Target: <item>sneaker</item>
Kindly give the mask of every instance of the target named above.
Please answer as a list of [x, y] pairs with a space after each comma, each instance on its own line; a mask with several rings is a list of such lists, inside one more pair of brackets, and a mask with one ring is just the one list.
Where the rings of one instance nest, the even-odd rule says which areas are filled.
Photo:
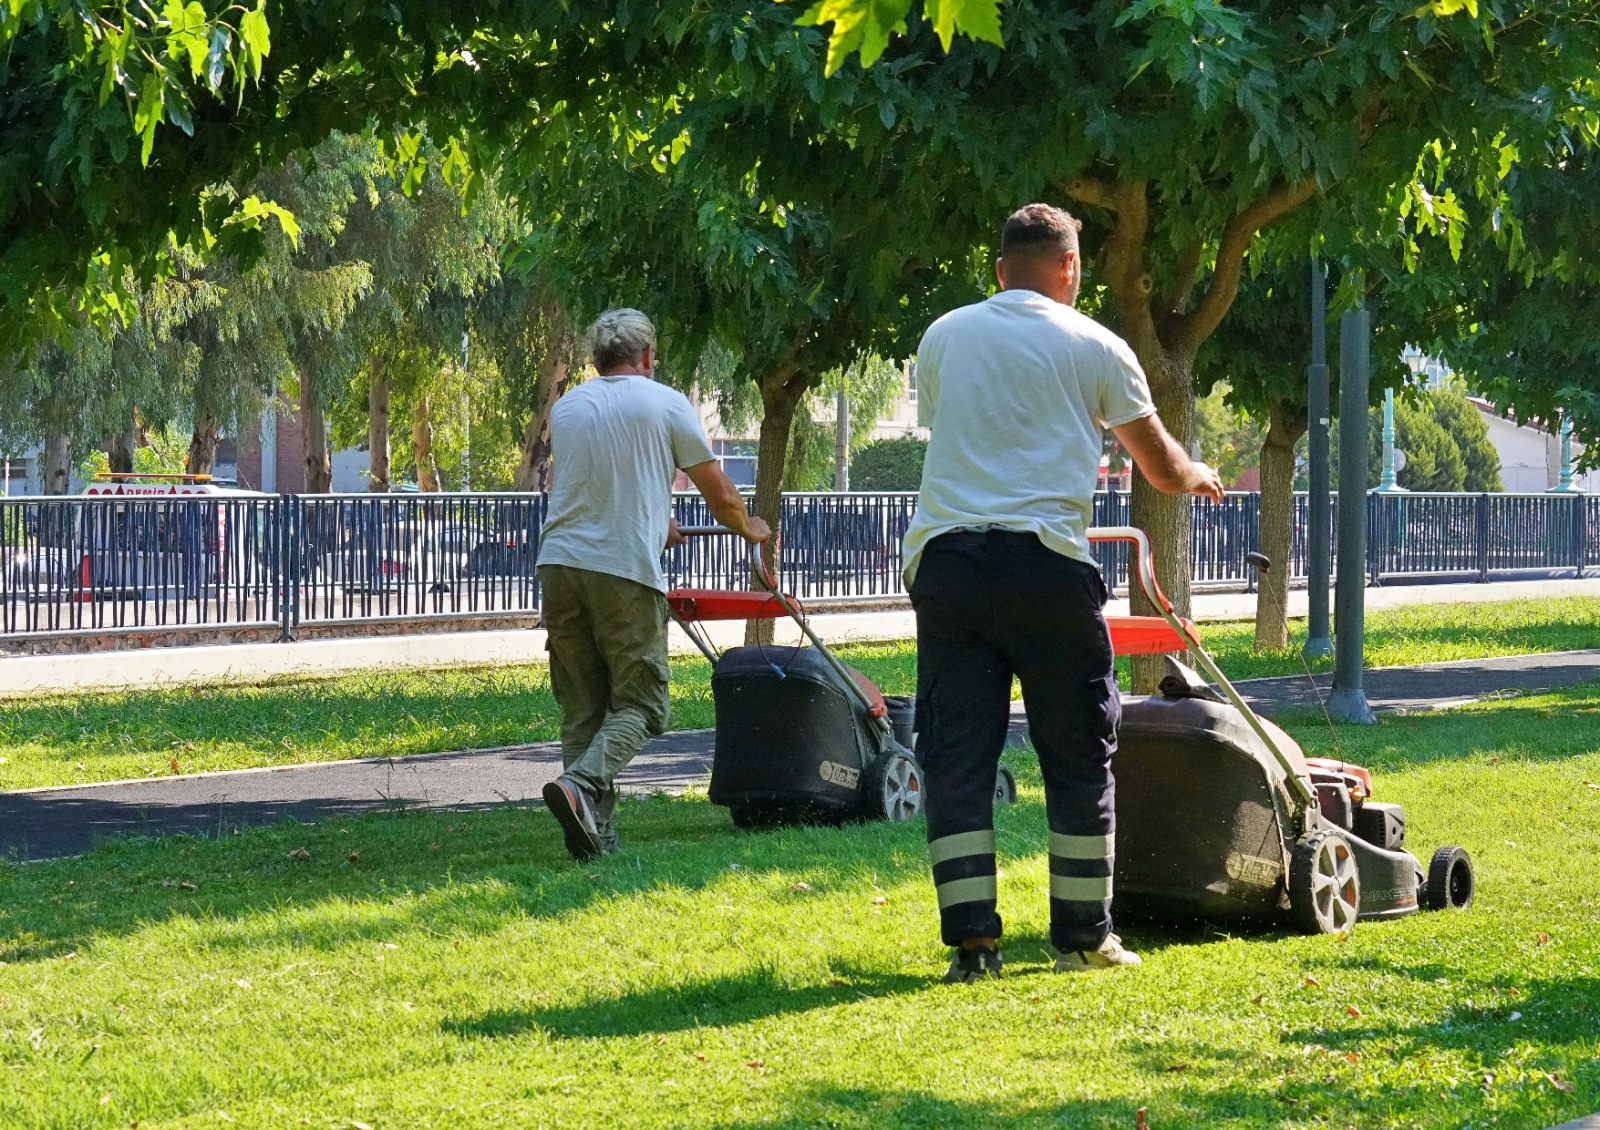
[[1124, 948], [1119, 937], [1113, 934], [1108, 936], [1097, 949], [1089, 951], [1072, 951], [1056, 950], [1055, 972], [1078, 972], [1140, 966], [1142, 962], [1139, 956]]
[[599, 830], [596, 825], [593, 804], [584, 788], [569, 777], [563, 775], [543, 787], [543, 798], [550, 811], [562, 827], [568, 852], [574, 859], [587, 861], [604, 853], [604, 847]]
[[943, 979], [945, 983], [969, 983], [991, 978], [1001, 978], [1003, 959], [1000, 951], [995, 948], [958, 949], [954, 951], [952, 961]]

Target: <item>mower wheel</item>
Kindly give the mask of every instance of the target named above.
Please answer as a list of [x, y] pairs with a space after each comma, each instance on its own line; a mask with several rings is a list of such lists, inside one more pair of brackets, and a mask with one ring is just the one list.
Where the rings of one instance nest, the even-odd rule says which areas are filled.
[[1468, 908], [1473, 898], [1475, 889], [1475, 876], [1472, 862], [1466, 850], [1456, 845], [1438, 848], [1431, 859], [1423, 897], [1428, 908], [1435, 910]]
[[1360, 908], [1360, 888], [1358, 867], [1350, 843], [1338, 829], [1324, 829], [1304, 835], [1295, 845], [1289, 874], [1289, 894], [1292, 913], [1301, 931], [1314, 934], [1335, 934], [1351, 930], [1356, 923]]
[[997, 768], [995, 794], [994, 799], [996, 803], [1004, 805], [1015, 805], [1017, 798], [1017, 786], [1015, 777], [1012, 771], [1006, 765], [1001, 765]]
[[923, 810], [923, 782], [921, 768], [910, 754], [902, 750], [893, 750], [879, 756], [869, 765], [862, 781], [862, 807], [869, 818], [900, 822], [914, 820]]

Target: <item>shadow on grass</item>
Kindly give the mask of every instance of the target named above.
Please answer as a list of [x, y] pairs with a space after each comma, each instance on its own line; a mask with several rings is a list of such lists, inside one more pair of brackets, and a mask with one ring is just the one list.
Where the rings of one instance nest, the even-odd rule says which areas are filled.
[[704, 1026], [723, 1027], [853, 1003], [861, 999], [883, 998], [927, 991], [935, 984], [925, 977], [904, 974], [886, 975], [842, 966], [827, 985], [792, 985], [761, 971], [704, 981], [662, 987], [610, 1000], [588, 1001], [570, 1006], [525, 1010], [495, 1010], [476, 1017], [444, 1021], [443, 1028], [459, 1036], [479, 1038], [506, 1038], [537, 1031], [562, 1039], [608, 1038], [663, 1034]]

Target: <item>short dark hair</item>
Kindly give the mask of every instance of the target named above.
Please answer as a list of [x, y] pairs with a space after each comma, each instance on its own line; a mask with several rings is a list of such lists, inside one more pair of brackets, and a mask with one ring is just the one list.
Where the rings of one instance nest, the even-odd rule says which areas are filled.
[[1083, 223], [1062, 209], [1042, 203], [1033, 203], [1018, 209], [1009, 216], [1001, 230], [1001, 257], [1031, 256], [1051, 252], [1061, 253], [1078, 251], [1078, 235]]

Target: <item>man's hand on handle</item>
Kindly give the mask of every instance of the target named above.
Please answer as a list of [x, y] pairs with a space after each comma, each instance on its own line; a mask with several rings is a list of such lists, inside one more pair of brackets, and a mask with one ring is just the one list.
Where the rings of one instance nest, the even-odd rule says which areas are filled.
[[1195, 483], [1189, 489], [1188, 493], [1207, 498], [1219, 503], [1223, 501], [1225, 489], [1217, 472], [1207, 464], [1199, 462], [1190, 462], [1195, 478]]
[[1224, 495], [1224, 488], [1215, 470], [1205, 464], [1192, 460], [1167, 431], [1156, 414], [1112, 428], [1118, 440], [1132, 457], [1135, 465], [1149, 483], [1161, 492], [1171, 494], [1193, 494], [1220, 502]]
[[[750, 515], [736, 485], [729, 480], [718, 464], [713, 460], [684, 469], [704, 499], [717, 522], [738, 534], [751, 544], [761, 544], [771, 538], [771, 530], [763, 519]], [[669, 532], [669, 546], [673, 543]]]

